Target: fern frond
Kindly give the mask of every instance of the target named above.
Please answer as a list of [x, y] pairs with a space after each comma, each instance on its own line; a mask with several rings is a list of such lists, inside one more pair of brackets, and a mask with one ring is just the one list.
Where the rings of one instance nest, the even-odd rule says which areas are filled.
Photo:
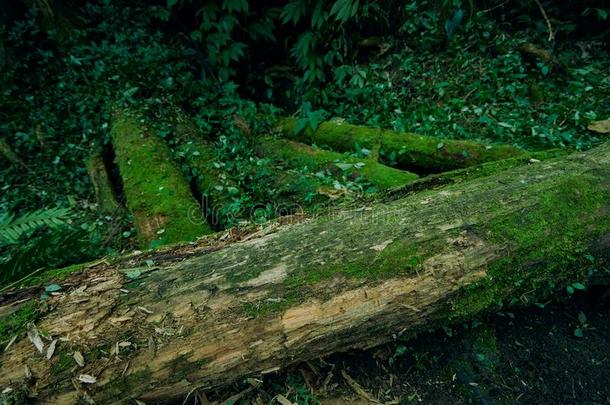
[[19, 239], [23, 234], [32, 232], [40, 227], [45, 226], [52, 228], [56, 228], [66, 223], [70, 210], [65, 208], [51, 208], [47, 209], [41, 209], [29, 212], [16, 218], [13, 214], [6, 214], [0, 218], [0, 245], [8, 245], [17, 243]]

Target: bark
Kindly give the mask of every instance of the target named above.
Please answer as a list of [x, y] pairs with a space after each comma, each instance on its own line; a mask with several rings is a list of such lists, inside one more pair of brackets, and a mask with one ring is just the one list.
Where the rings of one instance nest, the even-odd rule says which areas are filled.
[[[610, 142], [591, 151], [521, 167], [432, 190], [425, 190], [385, 204], [332, 213], [297, 224], [271, 227], [234, 244], [219, 237], [199, 243], [125, 258], [109, 264], [91, 265], [61, 282], [62, 292], [45, 302], [46, 311], [36, 322], [36, 327], [57, 341], [54, 353], [48, 361], [22, 333], [0, 358], [0, 388], [26, 386], [46, 403], [63, 404], [85, 395], [100, 403], [130, 403], [134, 398], [148, 403], [179, 398], [196, 389], [211, 389], [249, 376], [268, 373], [296, 362], [352, 348], [366, 348], [429, 328], [467, 319], [511, 302], [532, 303], [576, 281], [586, 283], [588, 274], [608, 271], [610, 259]], [[91, 385], [77, 381], [81, 373], [97, 378]], [[72, 359], [75, 350], [85, 355], [82, 368]], [[24, 365], [28, 365], [29, 381], [24, 375]]]

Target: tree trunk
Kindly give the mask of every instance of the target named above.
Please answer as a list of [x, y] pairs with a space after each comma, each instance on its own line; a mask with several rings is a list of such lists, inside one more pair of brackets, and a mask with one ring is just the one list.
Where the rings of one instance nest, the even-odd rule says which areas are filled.
[[[196, 389], [207, 390], [252, 375], [268, 373], [295, 362], [353, 348], [366, 348], [429, 328], [462, 320], [513, 302], [532, 303], [574, 282], [586, 283], [590, 273], [607, 271], [610, 260], [610, 142], [588, 152], [533, 164], [433, 190], [424, 190], [392, 202], [332, 213], [297, 224], [272, 226], [234, 244], [217, 237], [203, 242], [124, 258], [109, 264], [92, 265], [60, 282], [63, 292], [45, 301], [46, 312], [36, 321], [37, 328], [58, 341], [48, 361], [22, 333], [0, 358], [0, 389], [28, 386], [41, 400], [56, 404], [71, 403], [78, 395], [87, 395], [98, 403], [128, 403], [132, 399], [154, 402], [179, 398]], [[82, 368], [72, 358], [76, 350], [85, 356]], [[32, 377], [26, 382], [24, 364]], [[46, 351], [51, 342], [43, 338]]]

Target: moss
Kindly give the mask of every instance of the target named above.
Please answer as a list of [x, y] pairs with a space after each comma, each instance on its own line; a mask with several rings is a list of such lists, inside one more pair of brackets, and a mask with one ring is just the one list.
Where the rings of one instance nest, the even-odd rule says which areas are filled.
[[58, 282], [65, 279], [72, 274], [91, 266], [100, 261], [98, 260], [89, 262], [76, 264], [57, 269], [50, 269], [30, 277], [18, 284], [19, 289], [20, 288], [35, 286], [42, 286], [54, 282]]
[[62, 353], [51, 361], [53, 361], [51, 372], [55, 375], [59, 375], [66, 372], [76, 365], [74, 358], [70, 354], [66, 353]]
[[9, 341], [16, 335], [21, 335], [26, 329], [28, 323], [36, 321], [40, 315], [37, 302], [31, 301], [22, 306], [16, 311], [11, 314], [1, 317], [0, 318], [0, 349], [4, 349], [5, 344]]
[[177, 166], [171, 161], [171, 154], [166, 144], [134, 117], [125, 112], [117, 112], [113, 123], [112, 136], [118, 166], [121, 174], [128, 207], [134, 216], [136, 226], [140, 238], [145, 245], [154, 241], [154, 245], [192, 240], [199, 236], [213, 232], [208, 224], [192, 215], [198, 211], [198, 205], [191, 193], [189, 185]]
[[317, 171], [328, 168], [341, 170], [336, 164], [345, 164], [347, 168], [341, 172], [351, 178], [363, 177], [379, 189], [385, 189], [402, 185], [414, 181], [418, 176], [412, 173], [392, 168], [367, 159], [360, 159], [321, 149], [317, 149], [300, 143], [269, 138], [263, 138], [261, 144], [265, 155], [284, 161], [290, 166], [296, 168], [306, 167], [310, 170]]
[[278, 121], [277, 128], [284, 136], [307, 143], [330, 147], [334, 150], [342, 152], [354, 151], [358, 148], [366, 148], [372, 151], [380, 149], [385, 156], [392, 156], [398, 167], [420, 173], [428, 173], [439, 172], [477, 165], [485, 162], [517, 157], [530, 156], [527, 152], [512, 146], [502, 145], [492, 145], [466, 140], [454, 140], [371, 128], [353, 125], [337, 121], [331, 121], [323, 123], [314, 131], [308, 129], [299, 134], [293, 133], [298, 120], [291, 118], [284, 118]]
[[[326, 264], [322, 266], [307, 266], [291, 272], [280, 288], [276, 288], [278, 300], [244, 303], [243, 308], [245, 313], [253, 317], [264, 316], [280, 312], [291, 306], [299, 303], [305, 297], [310, 298], [316, 295], [316, 285], [338, 276], [343, 276], [349, 279], [365, 279], [370, 282], [380, 281], [385, 279], [403, 274], [413, 274], [420, 270], [426, 254], [421, 253], [415, 245], [407, 241], [397, 241], [390, 244], [382, 251], [372, 255], [367, 255], [357, 260], [351, 260], [347, 257], [334, 264]], [[233, 277], [230, 281], [236, 284], [257, 276], [257, 271], [246, 272]], [[325, 299], [331, 298], [326, 296], [318, 296], [318, 298]]]
[[[588, 267], [586, 257], [590, 252], [590, 240], [610, 233], [610, 185], [600, 182], [600, 178], [608, 178], [608, 173], [599, 176], [591, 173], [579, 176], [563, 177], [555, 185], [554, 189], [541, 196], [535, 205], [500, 216], [484, 228], [478, 229], [481, 236], [506, 249], [507, 254], [488, 269], [488, 277], [464, 290], [451, 304], [448, 317], [455, 319], [465, 319], [476, 313], [499, 307], [505, 301], [527, 301], [528, 296], [541, 299], [571, 282], [585, 280]], [[500, 211], [507, 207], [498, 207]], [[575, 269], [582, 269], [579, 274]]]

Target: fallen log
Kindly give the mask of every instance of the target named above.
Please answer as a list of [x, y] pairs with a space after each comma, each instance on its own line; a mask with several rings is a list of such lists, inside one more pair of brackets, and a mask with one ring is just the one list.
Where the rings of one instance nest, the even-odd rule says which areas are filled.
[[[463, 320], [508, 304], [536, 302], [574, 282], [585, 283], [593, 273], [609, 272], [610, 264], [610, 142], [590, 151], [521, 167], [430, 191], [424, 190], [403, 199], [350, 211], [337, 212], [225, 246], [220, 241], [200, 249], [187, 246], [157, 253], [132, 256], [112, 263], [91, 266], [59, 282], [63, 291], [47, 300], [27, 339], [23, 331], [0, 357], [0, 391], [23, 393], [25, 389], [44, 403], [67, 404], [82, 396], [100, 403], [158, 402], [175, 400], [197, 389], [206, 390], [252, 375], [266, 374], [296, 362], [352, 348], [366, 348], [425, 329]], [[38, 331], [44, 331], [41, 352], [32, 344]]]
[[478, 165], [487, 162], [519, 157], [529, 157], [530, 153], [513, 146], [505, 145], [493, 145], [467, 140], [454, 140], [354, 125], [338, 120], [327, 121], [319, 125], [315, 131], [308, 128], [300, 132], [295, 132], [298, 120], [294, 118], [284, 118], [277, 121], [275, 132], [287, 138], [310, 144], [327, 147], [339, 152], [350, 152], [359, 149], [366, 149], [374, 153], [381, 151], [387, 156], [392, 155], [398, 168], [421, 174], [436, 173]]
[[90, 157], [87, 166], [89, 177], [94, 189], [96, 200], [101, 211], [107, 213], [115, 213], [122, 208], [118, 201], [112, 184], [104, 162], [104, 158], [101, 149], [99, 149], [94, 151]]
[[127, 202], [127, 207], [133, 215], [137, 234], [145, 247], [150, 243], [161, 244], [192, 240], [199, 236], [213, 232], [208, 224], [200, 219], [198, 204], [191, 192], [189, 185], [180, 170], [172, 160], [171, 153], [167, 146], [152, 129], [141, 123], [137, 117], [128, 112], [116, 110], [114, 114], [112, 129], [112, 142], [123, 184], [123, 189]]
[[316, 148], [297, 142], [266, 137], [259, 140], [265, 155], [284, 161], [290, 166], [296, 168], [306, 167], [312, 171], [318, 171], [330, 167], [336, 171], [343, 172], [352, 179], [362, 177], [371, 184], [381, 190], [399, 186], [412, 182], [419, 177], [415, 174], [383, 165], [372, 159], [349, 157], [339, 153]]

